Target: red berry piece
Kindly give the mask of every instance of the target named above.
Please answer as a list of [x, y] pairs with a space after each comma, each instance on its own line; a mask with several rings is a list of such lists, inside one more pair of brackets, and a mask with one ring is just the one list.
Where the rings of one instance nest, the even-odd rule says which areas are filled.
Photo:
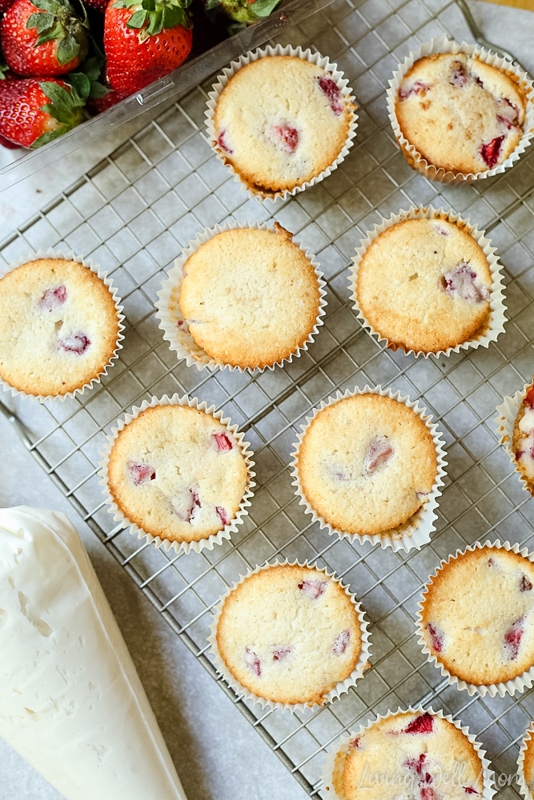
[[50, 311], [56, 309], [66, 302], [67, 296], [67, 289], [63, 284], [53, 289], [46, 290], [39, 301], [39, 307], [41, 310]]
[[462, 62], [458, 61], [454, 61], [451, 66], [452, 70], [449, 79], [449, 83], [454, 86], [458, 88], [462, 88], [467, 84], [468, 76], [465, 66]]
[[393, 448], [387, 437], [382, 437], [372, 440], [368, 447], [364, 458], [363, 475], [369, 476], [373, 474], [387, 463], [393, 454]]
[[201, 507], [201, 504], [198, 493], [193, 489], [189, 489], [182, 493], [175, 501], [172, 506], [173, 511], [179, 518], [188, 523], [192, 523], [197, 515]]
[[336, 655], [341, 655], [345, 653], [349, 645], [350, 641], [351, 635], [349, 630], [344, 630], [337, 636], [331, 651]]
[[502, 135], [503, 136], [495, 137], [494, 139], [487, 143], [482, 144], [479, 151], [482, 158], [490, 170], [492, 168], [497, 164], [499, 160], [503, 142], [506, 136]]
[[249, 668], [256, 676], [261, 677], [262, 672], [261, 667], [261, 662], [258, 656], [252, 649], [247, 647], [245, 651], [244, 658], [245, 662]]
[[479, 303], [487, 300], [489, 295], [488, 288], [476, 284], [477, 274], [467, 263], [460, 263], [458, 266], [442, 276], [442, 286], [446, 292], [453, 297], [456, 295], [468, 302], [472, 302]]
[[71, 336], [58, 341], [58, 346], [60, 350], [78, 355], [83, 355], [87, 350], [91, 344], [89, 337], [85, 334], [81, 333], [76, 333]]
[[327, 585], [327, 581], [318, 580], [305, 580], [298, 584], [298, 588], [304, 592], [313, 599], [317, 599], [325, 592]]
[[233, 449], [234, 443], [230, 435], [224, 431], [222, 432], [217, 432], [212, 435], [215, 441], [216, 448], [218, 452], [227, 452]]
[[522, 574], [520, 582], [520, 591], [522, 592], [531, 591], [533, 587], [533, 584], [525, 574]]
[[432, 623], [427, 623], [426, 628], [430, 636], [431, 640], [432, 648], [438, 653], [442, 651], [444, 642], [444, 636], [442, 632]]
[[496, 562], [494, 558], [490, 557], [487, 562], [489, 568], [490, 567], [495, 567], [497, 566]]
[[434, 729], [434, 721], [432, 716], [428, 713], [424, 713], [411, 721], [402, 732], [408, 734], [417, 734], [421, 733], [426, 734], [432, 733]]
[[230, 514], [228, 512], [224, 507], [220, 506], [216, 506], [216, 512], [223, 525], [228, 525], [231, 520]]
[[423, 770], [426, 760], [426, 754], [421, 753], [418, 758], [409, 758], [404, 762], [404, 766], [408, 769], [413, 771], [422, 778], [424, 775]]
[[362, 749], [361, 743], [361, 739], [360, 737], [356, 737], [349, 741], [349, 747], [353, 748], [354, 749]]
[[433, 788], [425, 786], [420, 788], [420, 800], [437, 800], [437, 795]]
[[274, 125], [270, 128], [273, 141], [283, 150], [288, 153], [293, 153], [297, 147], [299, 139], [298, 131], [294, 126], [287, 124], [281, 125]]
[[513, 622], [511, 627], [506, 633], [504, 639], [504, 651], [507, 658], [512, 661], [517, 659], [522, 638], [524, 631], [524, 616], [521, 616]]
[[156, 472], [149, 464], [133, 462], [128, 465], [129, 471], [135, 486], [139, 486], [155, 479], [156, 477]]
[[177, 322], [177, 327], [179, 331], [189, 334], [189, 327], [186, 321], [184, 320], [179, 319]]
[[273, 652], [273, 661], [282, 661], [287, 658], [288, 654], [289, 656], [293, 649], [290, 645], [286, 645], [276, 646]]
[[331, 76], [325, 74], [318, 79], [319, 87], [326, 96], [329, 102], [331, 108], [334, 114], [338, 116], [343, 113], [344, 108], [342, 102], [341, 91]]
[[217, 143], [220, 148], [226, 153], [230, 155], [234, 153], [233, 147], [230, 145], [229, 140], [228, 131], [224, 128], [219, 134], [217, 138]]
[[497, 104], [500, 110], [497, 114], [497, 118], [500, 123], [505, 125], [508, 130], [519, 125], [519, 108], [507, 98], [497, 98]]
[[531, 407], [530, 408], [534, 409], [534, 387], [531, 387], [528, 391], [525, 397], [525, 403], [529, 405]]
[[430, 88], [430, 84], [425, 83], [422, 81], [418, 80], [414, 82], [414, 83], [407, 87], [403, 87], [399, 88], [398, 96], [399, 100], [403, 101], [412, 95], [419, 95], [424, 96]]
[[434, 224], [434, 228], [437, 233], [442, 236], [445, 237], [449, 236], [450, 234], [448, 230], [438, 224]]
[[463, 787], [466, 794], [480, 794], [476, 788], [472, 787]]

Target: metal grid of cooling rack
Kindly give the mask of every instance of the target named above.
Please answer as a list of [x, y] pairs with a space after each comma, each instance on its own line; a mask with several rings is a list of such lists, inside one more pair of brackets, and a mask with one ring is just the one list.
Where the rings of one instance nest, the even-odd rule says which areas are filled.
[[[73, 250], [109, 270], [124, 302], [128, 328], [119, 360], [99, 386], [78, 399], [38, 406], [27, 399], [4, 397], [4, 404], [37, 460], [56, 481], [94, 531], [207, 670], [217, 678], [205, 645], [213, 606], [225, 590], [246, 570], [273, 558], [306, 559], [335, 571], [361, 600], [371, 623], [372, 667], [352, 691], [324, 709], [293, 714], [266, 712], [237, 698], [220, 684], [311, 796], [324, 797], [320, 782], [325, 750], [341, 735], [379, 712], [421, 702], [454, 714], [479, 737], [491, 757], [502, 799], [518, 797], [513, 781], [519, 742], [534, 712], [534, 692], [514, 698], [472, 698], [447, 684], [421, 654], [413, 629], [420, 589], [442, 557], [487, 536], [534, 547], [534, 503], [527, 497], [498, 441], [493, 422], [496, 404], [531, 378], [533, 372], [534, 224], [534, 149], [530, 148], [507, 175], [461, 188], [435, 184], [410, 170], [396, 148], [386, 116], [385, 89], [395, 65], [419, 43], [444, 32], [469, 41], [471, 35], [456, 3], [439, 0], [338, 0], [273, 41], [315, 48], [339, 63], [361, 104], [358, 135], [349, 157], [326, 181], [282, 204], [261, 204], [239, 188], [211, 152], [203, 132], [203, 114], [210, 80], [167, 108], [0, 246], [1, 268], [37, 249]], [[312, 347], [290, 365], [255, 376], [224, 372], [210, 374], [176, 363], [156, 324], [153, 305], [165, 272], [179, 252], [198, 231], [229, 218], [244, 222], [276, 219], [316, 254], [328, 284], [326, 321]], [[444, 432], [448, 453], [448, 476], [439, 507], [437, 529], [430, 544], [410, 554], [350, 543], [327, 535], [306, 516], [294, 495], [287, 463], [301, 423], [314, 406], [338, 390], [367, 384], [386, 385], [422, 401]], [[103, 442], [116, 418], [146, 397], [183, 392], [219, 406], [243, 429], [255, 452], [257, 487], [249, 515], [231, 541], [213, 550], [178, 556], [145, 545], [115, 525], [103, 504], [96, 469]], [[349, 303], [347, 268], [356, 245], [381, 215], [422, 203], [451, 208], [485, 228], [506, 267], [507, 332], [491, 347], [440, 359], [419, 359], [383, 349], [360, 325]]]

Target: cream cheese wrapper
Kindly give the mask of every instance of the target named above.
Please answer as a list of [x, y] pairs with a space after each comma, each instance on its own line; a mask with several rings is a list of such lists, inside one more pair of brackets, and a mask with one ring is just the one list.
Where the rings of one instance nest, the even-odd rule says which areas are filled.
[[517, 784], [524, 800], [532, 800], [534, 793], [534, 784], [529, 788], [525, 774], [525, 761], [527, 746], [534, 736], [534, 722], [531, 722], [522, 740], [517, 765], [518, 763], [517, 776]]
[[0, 509], [0, 734], [68, 800], [143, 800], [147, 798], [186, 799], [156, 720], [119, 629], [78, 534], [66, 516], [60, 512], [23, 507]]
[[54, 258], [74, 261], [88, 268], [107, 286], [115, 305], [118, 323], [118, 333], [116, 346], [112, 355], [99, 376], [70, 392], [60, 395], [31, 395], [15, 388], [0, 378], [0, 386], [6, 390], [10, 391], [13, 396], [31, 397], [42, 402], [48, 400], [63, 401], [67, 398], [78, 397], [84, 392], [99, 383], [103, 376], [107, 375], [108, 369], [112, 366], [119, 356], [119, 352], [122, 348], [122, 341], [124, 337], [124, 320], [123, 307], [117, 291], [107, 273], [93, 263], [91, 259], [82, 258], [69, 251], [65, 252], [48, 250], [32, 253], [10, 264], [9, 268], [4, 274], [26, 263], [44, 258], [50, 259]]
[[424, 637], [422, 617], [425, 597], [430, 583], [445, 566], [465, 553], [486, 547], [511, 551], [527, 558], [534, 563], [534, 554], [530, 554], [526, 548], [521, 549], [518, 544], [511, 545], [508, 541], [503, 542], [497, 541], [491, 543], [488, 539], [485, 543], [479, 542], [462, 550], [458, 549], [455, 554], [446, 559], [442, 560], [423, 588], [416, 622], [416, 626], [419, 643], [428, 661], [434, 664], [441, 672], [442, 676], [448, 679], [449, 684], [453, 685], [460, 690], [466, 690], [471, 697], [475, 695], [483, 697], [487, 695], [494, 697], [498, 694], [501, 698], [508, 694], [513, 695], [531, 688], [534, 683], [534, 666], [516, 678], [505, 682], [481, 685], [471, 684], [458, 678], [450, 673], [425, 644]]
[[[132, 534], [137, 534], [138, 538], [154, 544], [158, 548], [162, 547], [166, 551], [172, 549], [177, 553], [198, 552], [205, 548], [211, 550], [215, 544], [220, 544], [229, 539], [248, 514], [248, 509], [255, 484], [253, 454], [248, 443], [244, 439], [244, 434], [238, 431], [238, 425], [232, 425], [229, 418], [223, 418], [223, 411], [215, 411], [215, 405], [208, 407], [206, 402], [201, 402], [197, 399], [176, 394], [170, 397], [165, 394], [162, 398], [152, 397], [150, 401], [145, 401], [138, 407], [133, 407], [129, 414], [117, 421], [117, 427], [112, 429], [111, 435], [107, 439], [99, 465], [99, 481], [102, 487], [108, 508], [114, 519], [124, 527], [129, 527]], [[201, 540], [186, 542], [165, 540], [153, 535], [128, 519], [118, 507], [108, 489], [107, 470], [110, 453], [117, 435], [134, 419], [147, 408], [161, 405], [185, 405], [199, 410], [211, 416], [227, 427], [228, 431], [232, 434], [240, 449], [246, 464], [248, 477], [246, 489], [239, 509], [229, 524], [215, 534]]]
[[380, 715], [361, 725], [356, 731], [343, 735], [337, 742], [333, 749], [327, 752], [323, 772], [323, 789], [327, 791], [332, 800], [346, 800], [346, 796], [341, 783], [346, 758], [353, 742], [367, 730], [379, 722], [401, 714], [412, 713], [427, 713], [445, 720], [455, 726], [468, 740], [473, 746], [481, 762], [483, 786], [482, 800], [491, 800], [495, 793], [493, 774], [490, 768], [490, 762], [480, 744], [466, 726], [462, 726], [460, 721], [456, 720], [451, 715], [446, 715], [440, 710], [434, 711], [431, 707], [427, 709], [421, 706], [411, 707]]
[[[180, 288], [183, 280], [183, 268], [189, 257], [203, 244], [219, 233], [230, 230], [252, 228], [274, 232], [274, 227], [266, 223], [246, 224], [228, 222], [203, 231], [192, 241], [175, 262], [168, 274], [157, 297], [156, 309], [160, 328], [163, 332], [164, 339], [169, 343], [171, 349], [176, 352], [179, 360], [185, 359], [187, 366], [194, 366], [200, 370], [207, 368], [211, 370], [224, 369], [242, 372], [262, 372], [264, 368], [244, 369], [240, 367], [218, 362], [211, 358], [202, 348], [198, 346], [189, 332], [187, 323], [182, 314], [178, 300]], [[325, 314], [325, 283], [314, 256], [291, 237], [292, 241], [298, 246], [312, 264], [316, 273], [320, 297], [317, 318], [314, 326], [304, 343], [286, 358], [266, 367], [272, 371], [277, 367], [289, 363], [307, 349], [318, 333]]]
[[353, 258], [349, 276], [349, 287], [354, 308], [357, 312], [363, 327], [388, 347], [392, 347], [388, 339], [376, 331], [360, 309], [356, 292], [356, 286], [359, 267], [365, 252], [376, 238], [387, 229], [406, 219], [440, 219], [466, 226], [467, 231], [482, 249], [488, 261], [492, 282], [489, 301], [490, 306], [489, 320], [485, 328], [474, 337], [456, 346], [435, 352], [416, 351], [412, 349], [405, 349], [399, 345], [392, 348], [416, 356], [431, 357], [448, 356], [453, 352], [481, 347], [487, 347], [499, 337], [504, 331], [506, 319], [504, 297], [504, 283], [502, 267], [489, 240], [485, 236], [483, 231], [479, 231], [476, 225], [472, 225], [469, 220], [462, 219], [459, 214], [441, 209], [434, 209], [431, 205], [427, 208], [420, 206], [391, 215], [388, 219], [383, 219], [362, 241]]
[[[478, 45], [471, 45], [464, 42], [459, 44], [444, 35], [422, 45], [408, 56], [390, 80], [386, 98], [388, 115], [397, 142], [405, 158], [411, 167], [432, 179], [447, 183], [461, 184], [501, 174], [516, 162], [529, 144], [534, 135], [534, 86], [528, 75], [508, 59]], [[403, 135], [397, 120], [395, 109], [395, 101], [400, 84], [404, 76], [417, 60], [430, 55], [442, 53], [461, 53], [475, 57], [517, 79], [527, 97], [524, 132], [516, 148], [504, 162], [492, 168], [479, 173], [465, 173], [450, 171], [430, 164]]]
[[[318, 522], [321, 529], [327, 529], [329, 533], [348, 539], [351, 543], [358, 542], [363, 543], [380, 544], [382, 548], [391, 547], [394, 552], [402, 550], [420, 549], [424, 544], [428, 543], [435, 528], [438, 502], [444, 480], [446, 463], [443, 437], [436, 423], [432, 422], [432, 417], [416, 402], [410, 401], [408, 397], [388, 389], [366, 385], [363, 389], [347, 390], [342, 394], [339, 390], [334, 397], [330, 397], [314, 410], [302, 427], [293, 453], [290, 467], [296, 494], [299, 498], [299, 502], [312, 517], [313, 522]], [[336, 529], [324, 520], [312, 507], [305, 496], [301, 484], [297, 465], [300, 446], [308, 428], [315, 417], [322, 409], [342, 399], [365, 393], [371, 393], [389, 397], [403, 403], [419, 415], [432, 435], [437, 457], [437, 470], [436, 477], [432, 490], [421, 507], [413, 516], [396, 528], [387, 531], [381, 534], [367, 534], [349, 533]]]
[[[244, 54], [230, 63], [219, 76], [208, 96], [207, 108], [205, 114], [208, 139], [217, 157], [230, 171], [238, 183], [254, 196], [263, 199], [275, 200], [279, 198], [284, 200], [321, 181], [328, 176], [343, 162], [352, 146], [358, 123], [355, 100], [347, 81], [335, 63], [331, 63], [328, 58], [308, 49], [304, 50], [300, 47], [284, 46], [279, 44], [275, 46], [270, 45]], [[289, 190], [272, 191], [256, 189], [241, 178], [217, 147], [213, 119], [214, 111], [219, 96], [231, 77], [242, 67], [263, 57], [277, 55], [303, 58], [330, 73], [345, 100], [352, 110], [346, 142], [339, 154], [332, 164], [315, 177]]]
[[216, 638], [218, 622], [224, 604], [228, 596], [251, 576], [279, 565], [310, 567], [324, 573], [326, 577], [337, 582], [352, 601], [357, 611], [361, 634], [361, 651], [356, 666], [350, 675], [331, 690], [324, 698], [323, 705], [337, 699], [359, 680], [370, 666], [369, 659], [371, 647], [369, 625], [361, 605], [347, 587], [331, 572], [326, 569], [311, 565], [306, 561], [302, 562], [295, 560], [291, 562], [278, 560], [260, 566], [241, 577], [218, 601], [213, 611], [213, 620], [210, 626], [210, 632], [208, 640], [215, 667], [218, 673], [239, 697], [260, 704], [265, 710], [278, 709], [296, 712], [311, 708], [320, 708], [320, 704], [309, 704], [305, 703], [287, 704], [266, 699], [252, 693], [239, 683], [228, 669], [219, 652]]
[[500, 436], [500, 441], [509, 457], [515, 471], [518, 475], [524, 490], [534, 496], [534, 483], [531, 483], [523, 474], [519, 468], [512, 447], [515, 422], [528, 389], [532, 386], [532, 381], [526, 384], [512, 396], [504, 397], [502, 404], [496, 407], [497, 415], [495, 421], [497, 432]]

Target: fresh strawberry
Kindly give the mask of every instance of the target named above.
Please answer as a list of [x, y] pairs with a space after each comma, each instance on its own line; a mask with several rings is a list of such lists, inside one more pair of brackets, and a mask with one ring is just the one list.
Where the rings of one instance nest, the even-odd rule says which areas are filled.
[[87, 53], [88, 41], [85, 25], [76, 16], [68, 0], [15, 0], [2, 19], [0, 28], [1, 42], [5, 60], [12, 70], [21, 76], [50, 77], [63, 75], [75, 69], [81, 62]]
[[90, 8], [98, 11], [104, 13], [107, 6], [109, 0], [84, 0], [84, 5]]
[[0, 81], [0, 136], [15, 144], [26, 147], [38, 147], [57, 137], [84, 120], [84, 103], [76, 90], [64, 81], [55, 79], [41, 80], [34, 78]]
[[0, 0], [0, 14], [2, 14], [6, 12], [15, 0]]
[[206, 9], [211, 10], [219, 8], [231, 19], [240, 23], [249, 23], [267, 17], [280, 4], [281, 0], [206, 0]]
[[109, 84], [122, 97], [134, 93], [180, 66], [189, 54], [192, 46], [192, 32], [185, 9], [190, 4], [189, 0], [136, 0], [112, 0], [106, 8], [104, 24], [104, 47], [107, 63], [106, 71]]

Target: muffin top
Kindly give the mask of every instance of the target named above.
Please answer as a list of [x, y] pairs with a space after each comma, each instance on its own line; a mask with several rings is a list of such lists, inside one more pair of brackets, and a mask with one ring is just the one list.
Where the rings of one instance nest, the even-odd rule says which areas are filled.
[[493, 168], [507, 159], [517, 146], [522, 136], [526, 110], [526, 98], [525, 93], [514, 76], [484, 62], [478, 58], [461, 53], [442, 53], [424, 57], [416, 61], [404, 76], [398, 90], [395, 105], [395, 113], [402, 133], [408, 141], [429, 164], [459, 173], [481, 173]]
[[505, 682], [521, 675], [534, 664], [534, 563], [520, 554], [489, 545], [457, 556], [444, 565], [430, 581], [422, 602], [421, 631], [425, 645], [450, 674], [467, 683], [480, 686]]
[[239, 509], [248, 485], [248, 469], [242, 450], [232, 432], [214, 417], [196, 408], [171, 404], [148, 407], [119, 431], [112, 445], [107, 468], [107, 488], [118, 507], [130, 522], [138, 525], [143, 531], [167, 540], [182, 542], [198, 541], [218, 532], [231, 523]]
[[460, 344], [470, 339], [487, 324], [490, 308], [489, 300], [492, 281], [488, 260], [482, 249], [463, 224], [439, 218], [433, 219], [420, 218], [403, 220], [387, 228], [373, 240], [361, 258], [355, 281], [355, 298], [364, 316], [377, 333], [386, 338], [390, 347], [426, 353], [435, 353]]
[[40, 258], [22, 265], [8, 272], [0, 281], [0, 377], [14, 388], [31, 395], [56, 396], [64, 395], [91, 382], [101, 374], [112, 359], [119, 338], [119, 315], [111, 292], [102, 280], [89, 268], [77, 262], [58, 258]]
[[318, 515], [340, 532], [363, 534], [386, 534], [408, 520], [421, 508], [432, 489], [437, 475], [437, 454], [431, 432], [418, 414], [399, 400], [373, 393], [364, 393], [334, 401], [318, 412], [305, 432], [297, 455], [297, 469], [303, 494]]
[[234, 679], [253, 694], [266, 700], [286, 704], [322, 704], [327, 694], [339, 683], [349, 677], [357, 665], [362, 647], [360, 622], [356, 606], [339, 582], [315, 568], [296, 565], [275, 565], [249, 575], [231, 591], [224, 601], [216, 629], [217, 648], [224, 663]]
[[517, 466], [526, 481], [529, 491], [534, 495], [534, 385], [531, 385], [526, 392], [515, 421], [514, 426], [512, 440], [512, 449], [516, 460]]
[[397, 800], [401, 797], [419, 797], [423, 800], [434, 800], [445, 795], [448, 800], [463, 800], [467, 797], [480, 798], [483, 793], [483, 765], [474, 745], [453, 723], [432, 713], [417, 711], [398, 713], [377, 721], [351, 740], [345, 750], [340, 753], [334, 780], [334, 787], [339, 798], [346, 800]]
[[321, 299], [318, 276], [311, 262], [283, 228], [278, 225], [274, 231], [254, 228], [228, 230], [217, 234], [203, 244], [188, 258], [183, 267], [183, 281], [171, 295], [171, 306], [178, 295], [178, 305], [194, 341], [213, 359], [221, 364], [249, 368], [271, 366], [294, 353], [304, 344], [312, 332], [318, 317]]
[[345, 99], [331, 73], [303, 58], [290, 55], [265, 56], [242, 67], [230, 78], [218, 97], [214, 111], [214, 145], [238, 174], [251, 188], [268, 194], [297, 187], [317, 176], [335, 161], [346, 142], [354, 106]]

